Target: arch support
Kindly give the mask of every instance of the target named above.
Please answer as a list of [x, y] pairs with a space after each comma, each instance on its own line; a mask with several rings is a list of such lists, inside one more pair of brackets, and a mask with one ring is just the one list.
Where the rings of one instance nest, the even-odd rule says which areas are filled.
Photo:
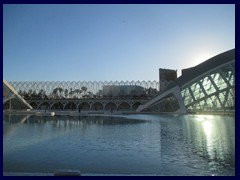
[[[136, 110], [138, 112], [145, 110], [143, 109], [148, 109], [154, 107], [154, 106], [158, 108], [159, 103], [161, 103], [161, 104], [159, 108], [163, 108], [164, 109], [169, 108], [165, 106], [171, 106], [171, 103], [167, 103], [170, 101], [175, 99], [176, 103], [177, 101], [178, 106], [177, 110], [173, 111], [175, 113], [181, 114], [185, 114], [187, 113], [186, 108], [184, 104], [184, 102], [181, 95], [181, 91], [179, 87], [180, 86], [175, 86], [175, 87], [161, 94], [155, 98], [151, 100], [145, 104], [144, 105], [140, 105]], [[176, 109], [176, 107], [173, 107], [173, 109]], [[171, 95], [172, 93], [173, 97]], [[161, 112], [161, 111], [162, 110], [158, 111]]]

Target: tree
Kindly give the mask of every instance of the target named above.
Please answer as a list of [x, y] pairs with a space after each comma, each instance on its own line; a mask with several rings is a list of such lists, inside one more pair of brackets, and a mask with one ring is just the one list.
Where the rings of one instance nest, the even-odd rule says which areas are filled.
[[60, 86], [58, 89], [59, 93], [59, 96], [62, 97], [62, 94], [63, 90]]
[[46, 94], [44, 90], [42, 89], [41, 88], [38, 94], [43, 100], [45, 98], [45, 94]]
[[17, 93], [21, 96], [23, 96], [23, 91], [21, 90]]
[[28, 94], [28, 98], [31, 99], [32, 98], [32, 94], [33, 90], [31, 89], [29, 89]]
[[81, 88], [81, 94], [83, 98], [84, 98], [88, 97], [86, 95], [87, 87], [83, 86]]
[[29, 89], [28, 94], [32, 94], [33, 90], [31, 89]]
[[71, 87], [70, 89], [70, 93], [69, 91], [70, 98], [72, 98], [73, 92]]
[[82, 90], [80, 89], [78, 89], [76, 90], [77, 96], [79, 99], [79, 94], [83, 93], [82, 92]]
[[57, 88], [55, 88], [52, 93], [53, 97], [55, 98], [57, 95]]
[[59, 87], [58, 87], [54, 89], [52, 93], [54, 97], [55, 98], [59, 98], [63, 96], [62, 94], [63, 92], [63, 88]]
[[151, 88], [146, 89], [145, 93], [150, 97], [151, 97], [155, 96], [158, 92], [157, 89], [154, 89], [150, 87]]
[[96, 94], [97, 97], [103, 97], [103, 91], [101, 90], [99, 90]]
[[86, 92], [87, 91], [87, 87], [83, 86], [81, 87], [82, 91]]
[[34, 90], [32, 94], [35, 95], [37, 95], [36, 91]]
[[65, 89], [64, 92], [65, 99], [66, 98], [68, 97], [68, 89]]
[[87, 94], [89, 98], [93, 98], [93, 93], [90, 91], [86, 92], [89, 94]]

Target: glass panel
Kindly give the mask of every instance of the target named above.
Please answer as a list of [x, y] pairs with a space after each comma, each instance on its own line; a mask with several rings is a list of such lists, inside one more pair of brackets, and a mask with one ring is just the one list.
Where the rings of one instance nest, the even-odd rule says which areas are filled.
[[202, 89], [198, 83], [194, 83], [191, 87], [193, 94], [195, 98], [195, 100], [198, 100], [202, 98], [203, 96], [204, 98], [204, 94]]
[[230, 85], [234, 85], [234, 77], [232, 73], [229, 75], [229, 81]]
[[216, 90], [211, 82], [208, 77], [205, 77], [204, 79], [200, 81], [202, 84], [207, 94], [209, 95], [215, 92], [216, 92]]
[[221, 105], [218, 99], [217, 95], [213, 95], [215, 96], [212, 96], [213, 102], [213, 108], [216, 109], [220, 108], [221, 106]]
[[211, 75], [212, 76], [215, 83], [219, 89], [220, 90], [221, 90], [227, 87], [227, 85], [223, 79], [220, 75], [219, 73], [215, 73], [217, 74], [215, 76]]
[[222, 103], [223, 102], [224, 102], [226, 94], [226, 92], [222, 92], [221, 94], [220, 92], [218, 96]]
[[229, 92], [228, 97], [225, 104], [225, 108], [228, 109], [233, 110], [235, 107], [235, 100], [233, 94], [233, 89], [230, 89]]
[[184, 102], [185, 105], [187, 105], [192, 102], [193, 102], [193, 99], [188, 88], [187, 88], [182, 91], [182, 95]]

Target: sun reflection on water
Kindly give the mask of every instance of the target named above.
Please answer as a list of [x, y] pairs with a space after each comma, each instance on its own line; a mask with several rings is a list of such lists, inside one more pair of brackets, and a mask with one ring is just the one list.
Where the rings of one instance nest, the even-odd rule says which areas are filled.
[[203, 120], [201, 124], [203, 128], [203, 130], [207, 138], [208, 141], [212, 136], [213, 130], [213, 125], [211, 121], [209, 120], [204, 120], [204, 122]]

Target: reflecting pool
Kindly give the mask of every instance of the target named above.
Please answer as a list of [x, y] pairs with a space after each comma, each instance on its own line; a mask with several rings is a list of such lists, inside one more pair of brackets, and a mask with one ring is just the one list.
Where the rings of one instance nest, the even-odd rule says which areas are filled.
[[170, 175], [179, 176], [183, 175], [204, 176], [235, 176], [235, 117], [229, 116], [193, 115], [140, 115], [106, 116], [102, 115], [94, 116], [43, 116], [3, 115], [3, 172], [12, 172], [51, 173], [59, 169], [69, 169], [80, 170], [83, 175], [105, 174], [140, 175]]

